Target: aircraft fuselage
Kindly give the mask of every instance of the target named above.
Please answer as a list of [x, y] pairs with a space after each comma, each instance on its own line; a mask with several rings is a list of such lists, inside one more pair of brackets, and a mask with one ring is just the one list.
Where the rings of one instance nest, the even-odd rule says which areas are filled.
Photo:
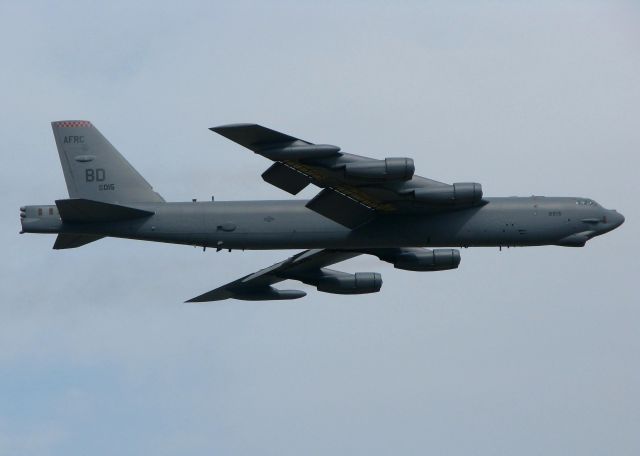
[[624, 217], [616, 211], [605, 209], [590, 199], [567, 197], [534, 197], [485, 198], [487, 205], [438, 214], [420, 215], [381, 215], [366, 225], [354, 230], [349, 229], [305, 207], [307, 200], [269, 201], [151, 203], [128, 204], [129, 206], [153, 212], [149, 217], [110, 223], [64, 223], [59, 217], [56, 206], [26, 206], [23, 221], [23, 232], [88, 234], [227, 249], [344, 249], [406, 247], [435, 247], [530, 246], [549, 245], [582, 246], [588, 239], [614, 229], [624, 221]]

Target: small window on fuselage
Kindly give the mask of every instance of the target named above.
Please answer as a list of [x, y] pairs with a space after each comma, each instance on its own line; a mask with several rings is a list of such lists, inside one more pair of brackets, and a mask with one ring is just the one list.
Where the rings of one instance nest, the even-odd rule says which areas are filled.
[[43, 215], [43, 211], [42, 208], [38, 208], [38, 212], [37, 210], [38, 216], [42, 216]]

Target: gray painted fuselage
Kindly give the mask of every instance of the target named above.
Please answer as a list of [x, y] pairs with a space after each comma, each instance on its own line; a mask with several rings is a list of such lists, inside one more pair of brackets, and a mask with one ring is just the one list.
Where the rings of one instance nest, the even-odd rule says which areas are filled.
[[[616, 211], [605, 209], [591, 200], [571, 197], [499, 197], [485, 199], [486, 205], [438, 214], [418, 215], [404, 215], [396, 213], [379, 216], [371, 222], [355, 230], [349, 229], [306, 208], [303, 200], [273, 201], [151, 203], [128, 204], [129, 206], [154, 212], [150, 217], [110, 223], [62, 223], [55, 206], [28, 206], [23, 224], [24, 232], [87, 234], [228, 249], [310, 249], [314, 248], [347, 249], [398, 247], [420, 247], [530, 246], [549, 245], [582, 246], [590, 238], [608, 232], [623, 223], [624, 217]], [[38, 208], [44, 209], [42, 217], [35, 214]], [[51, 207], [53, 214], [48, 216]]]

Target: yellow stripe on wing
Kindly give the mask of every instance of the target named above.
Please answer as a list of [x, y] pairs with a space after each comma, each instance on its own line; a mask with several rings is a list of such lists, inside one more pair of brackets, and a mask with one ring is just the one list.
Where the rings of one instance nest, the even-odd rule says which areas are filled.
[[323, 188], [332, 188], [371, 208], [381, 212], [395, 212], [397, 209], [393, 204], [373, 199], [370, 195], [356, 187], [345, 185], [334, 179], [330, 179], [318, 169], [313, 167], [307, 166], [292, 160], [286, 160], [284, 163], [311, 178], [315, 184]]

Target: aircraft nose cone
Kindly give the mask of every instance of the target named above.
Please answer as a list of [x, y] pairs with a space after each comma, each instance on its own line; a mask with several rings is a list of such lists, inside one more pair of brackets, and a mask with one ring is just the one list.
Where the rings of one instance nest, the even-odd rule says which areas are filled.
[[614, 210], [613, 209], [610, 213], [610, 224], [611, 222], [613, 228], [611, 229], [614, 229], [618, 227], [624, 223], [625, 219], [625, 217], [620, 213]]

